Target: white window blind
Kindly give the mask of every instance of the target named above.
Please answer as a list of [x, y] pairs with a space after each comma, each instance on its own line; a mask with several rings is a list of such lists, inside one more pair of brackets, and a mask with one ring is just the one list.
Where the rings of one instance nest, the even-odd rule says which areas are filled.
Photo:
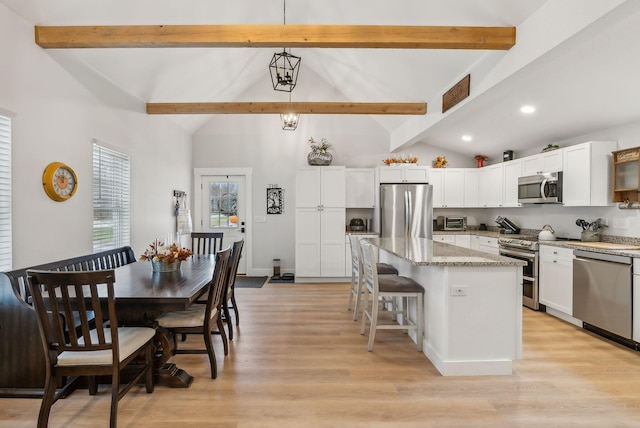
[[12, 270], [12, 250], [11, 207], [11, 119], [7, 117], [0, 115], [0, 271]]
[[93, 148], [93, 252], [111, 249], [130, 244], [130, 160], [128, 155], [116, 151], [94, 143]]

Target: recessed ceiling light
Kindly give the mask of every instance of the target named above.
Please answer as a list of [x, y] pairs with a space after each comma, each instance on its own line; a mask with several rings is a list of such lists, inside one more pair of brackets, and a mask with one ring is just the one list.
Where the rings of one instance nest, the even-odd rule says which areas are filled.
[[462, 140], [468, 142], [472, 140], [472, 136], [470, 135], [463, 135], [462, 138]]
[[534, 113], [536, 109], [534, 106], [529, 105], [525, 105], [520, 108], [520, 111], [525, 114], [529, 114]]

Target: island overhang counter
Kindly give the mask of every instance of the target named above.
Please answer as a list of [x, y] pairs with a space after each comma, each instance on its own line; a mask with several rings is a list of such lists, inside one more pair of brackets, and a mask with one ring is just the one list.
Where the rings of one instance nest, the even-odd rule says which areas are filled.
[[[522, 261], [421, 238], [367, 238], [368, 242], [379, 248], [379, 261], [389, 263], [396, 267], [401, 275], [412, 278], [423, 286], [425, 319], [423, 352], [443, 376], [498, 375], [512, 374], [512, 362], [522, 356]], [[415, 316], [415, 308], [409, 307], [410, 316]], [[415, 342], [415, 331], [411, 331], [410, 335]]]

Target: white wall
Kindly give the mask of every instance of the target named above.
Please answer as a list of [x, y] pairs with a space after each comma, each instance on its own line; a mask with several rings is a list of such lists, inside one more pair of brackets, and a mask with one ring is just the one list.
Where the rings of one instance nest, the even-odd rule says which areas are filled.
[[[132, 246], [136, 254], [140, 254], [152, 239], [164, 236], [174, 228], [172, 189], [189, 191], [191, 181], [191, 136], [163, 117], [152, 117], [145, 114], [142, 101], [136, 111], [115, 108], [104, 105], [86, 88], [70, 76], [51, 54], [35, 45], [33, 26], [28, 24], [4, 6], [0, 4], [0, 53], [4, 59], [0, 71], [0, 108], [13, 114], [12, 158], [13, 266], [17, 268], [89, 253], [92, 249], [92, 139], [97, 139], [116, 149], [132, 155]], [[72, 199], [61, 203], [51, 201], [43, 192], [41, 180], [44, 167], [52, 161], [61, 161], [74, 168], [78, 176], [78, 191]]]

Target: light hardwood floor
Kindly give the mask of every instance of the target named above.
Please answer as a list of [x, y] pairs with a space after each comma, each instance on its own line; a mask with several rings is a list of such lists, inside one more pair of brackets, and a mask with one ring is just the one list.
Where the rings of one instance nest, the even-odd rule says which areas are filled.
[[[396, 330], [378, 332], [373, 353], [366, 352], [366, 336], [359, 335], [359, 324], [351, 320], [352, 314], [346, 310], [349, 287], [345, 284], [267, 284], [263, 289], [236, 289], [241, 312], [241, 324], [234, 339], [229, 356], [225, 358], [219, 340], [216, 349], [219, 365], [219, 379], [211, 380], [206, 355], [177, 355], [174, 362], [196, 377], [190, 389], [156, 388], [154, 394], [146, 394], [143, 387], [133, 390], [120, 401], [119, 427], [128, 427], [479, 427], [640, 427], [640, 353], [617, 345], [550, 316], [523, 308], [524, 328], [523, 359], [516, 363], [513, 376], [442, 377], [406, 336]], [[103, 427], [108, 425], [109, 388], [101, 387], [99, 395], [91, 397], [83, 389], [53, 406], [50, 427]], [[39, 399], [0, 399], [0, 427], [34, 427], [40, 403]]]

